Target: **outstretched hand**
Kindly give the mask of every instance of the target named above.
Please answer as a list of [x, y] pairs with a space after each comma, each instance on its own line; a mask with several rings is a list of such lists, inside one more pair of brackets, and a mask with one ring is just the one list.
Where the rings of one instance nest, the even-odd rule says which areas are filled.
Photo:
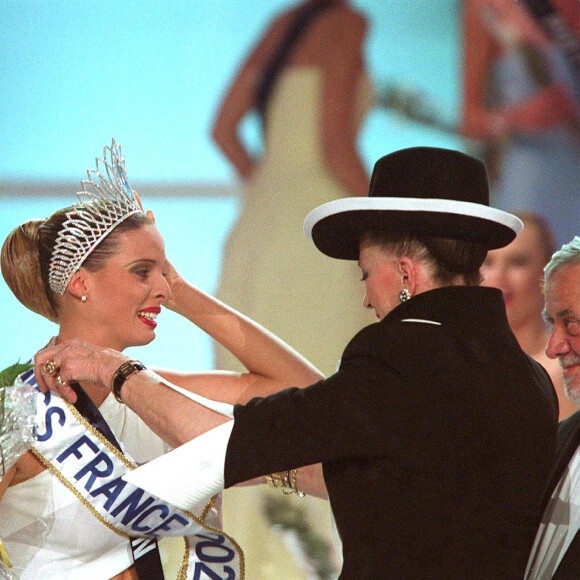
[[38, 352], [34, 357], [36, 381], [42, 392], [55, 391], [68, 400], [75, 404], [77, 398], [76, 394], [70, 385], [74, 383], [90, 383], [109, 391], [111, 387], [113, 373], [130, 358], [118, 351], [100, 347], [74, 338], [46, 348]]

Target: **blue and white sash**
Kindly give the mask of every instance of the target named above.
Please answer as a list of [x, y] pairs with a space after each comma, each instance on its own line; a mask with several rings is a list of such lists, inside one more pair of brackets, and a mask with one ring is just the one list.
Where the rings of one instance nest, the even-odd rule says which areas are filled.
[[[122, 480], [122, 476], [138, 466], [126, 453], [121, 452], [114, 437], [111, 443], [105, 431], [109, 428], [98, 412], [87, 421], [72, 404], [52, 392], [38, 396], [35, 426], [37, 439], [31, 450], [40, 460], [85, 506], [102, 524], [131, 541], [137, 557], [154, 549], [157, 538], [165, 536], [184, 536], [186, 549], [178, 575], [178, 580], [244, 580], [243, 552], [231, 537], [203, 522], [208, 512], [207, 505], [200, 517], [177, 508], [140, 488]], [[22, 381], [37, 388], [33, 369], [19, 376]]]

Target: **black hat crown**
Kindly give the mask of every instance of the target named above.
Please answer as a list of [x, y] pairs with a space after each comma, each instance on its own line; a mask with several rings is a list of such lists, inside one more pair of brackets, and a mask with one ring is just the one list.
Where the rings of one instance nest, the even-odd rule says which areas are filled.
[[375, 164], [370, 184], [369, 197], [397, 197], [442, 199], [471, 202], [489, 206], [489, 191], [486, 167], [480, 160], [455, 150], [429, 147], [414, 147], [397, 151], [380, 158]]
[[476, 242], [488, 250], [505, 246], [511, 242], [524, 225], [516, 216], [489, 206], [489, 191], [486, 168], [480, 160], [458, 151], [431, 147], [412, 147], [386, 155], [376, 162], [371, 179], [368, 197], [345, 198], [326, 203], [313, 210], [306, 218], [304, 228], [319, 250], [332, 257], [357, 260], [361, 235], [369, 230], [381, 230], [407, 235], [448, 238]]

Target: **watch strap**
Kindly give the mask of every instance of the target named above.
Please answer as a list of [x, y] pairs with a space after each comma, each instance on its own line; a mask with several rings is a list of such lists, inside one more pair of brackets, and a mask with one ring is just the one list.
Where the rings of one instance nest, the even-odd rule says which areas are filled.
[[139, 361], [135, 360], [130, 360], [125, 362], [117, 369], [113, 375], [111, 389], [114, 396], [117, 401], [123, 403], [121, 396], [121, 389], [126, 380], [133, 374], [146, 369], [145, 365]]

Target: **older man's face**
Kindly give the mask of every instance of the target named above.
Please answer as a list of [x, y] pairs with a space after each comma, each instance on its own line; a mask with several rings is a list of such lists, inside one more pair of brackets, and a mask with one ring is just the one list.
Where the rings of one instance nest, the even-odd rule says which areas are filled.
[[545, 353], [551, 358], [558, 358], [563, 371], [565, 392], [567, 396], [573, 401], [580, 404], [580, 263], [560, 269], [550, 277], [546, 285], [545, 306], [544, 315], [551, 328], [551, 333]]

